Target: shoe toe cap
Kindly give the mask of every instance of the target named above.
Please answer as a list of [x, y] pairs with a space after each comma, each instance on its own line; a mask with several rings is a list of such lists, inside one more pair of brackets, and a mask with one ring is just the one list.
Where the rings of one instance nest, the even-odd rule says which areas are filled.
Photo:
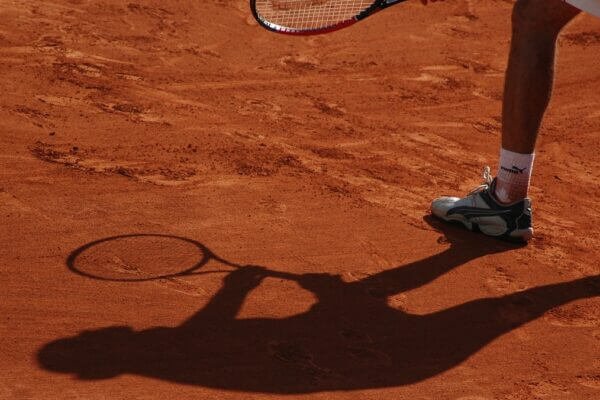
[[432, 214], [438, 217], [445, 217], [449, 209], [453, 208], [460, 199], [461, 198], [445, 196], [435, 199], [431, 204], [431, 210]]

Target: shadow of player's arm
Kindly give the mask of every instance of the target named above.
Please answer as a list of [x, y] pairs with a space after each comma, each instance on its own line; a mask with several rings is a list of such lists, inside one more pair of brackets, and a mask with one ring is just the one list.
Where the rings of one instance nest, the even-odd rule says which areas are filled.
[[431, 351], [451, 362], [457, 362], [466, 358], [496, 338], [533, 320], [538, 318], [551, 309], [579, 299], [591, 298], [600, 296], [600, 275], [567, 282], [548, 285], [533, 288], [501, 297], [480, 299], [466, 303], [438, 312], [422, 316], [420, 322], [424, 324], [423, 331], [435, 336], [441, 334], [441, 337], [427, 339]]
[[217, 320], [221, 321], [234, 320], [241, 308], [245, 299], [252, 290], [258, 286], [267, 275], [265, 268], [254, 266], [245, 266], [229, 273], [225, 279], [223, 285], [205, 306], [182, 324], [182, 327], [188, 327], [201, 326], [208, 320]]

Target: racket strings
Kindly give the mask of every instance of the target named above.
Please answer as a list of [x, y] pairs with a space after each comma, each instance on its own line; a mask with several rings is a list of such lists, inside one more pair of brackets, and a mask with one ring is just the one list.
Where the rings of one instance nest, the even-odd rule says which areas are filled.
[[350, 20], [372, 5], [374, 0], [256, 0], [256, 10], [260, 18], [264, 21], [282, 28], [287, 28], [297, 30], [311, 30], [320, 29], [335, 25]]

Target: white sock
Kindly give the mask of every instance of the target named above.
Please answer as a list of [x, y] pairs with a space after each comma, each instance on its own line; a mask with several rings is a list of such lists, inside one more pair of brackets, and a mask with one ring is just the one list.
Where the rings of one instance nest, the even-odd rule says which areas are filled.
[[504, 203], [512, 203], [523, 199], [527, 197], [531, 177], [535, 154], [522, 154], [503, 149], [501, 149], [500, 159], [495, 192], [497, 199]]

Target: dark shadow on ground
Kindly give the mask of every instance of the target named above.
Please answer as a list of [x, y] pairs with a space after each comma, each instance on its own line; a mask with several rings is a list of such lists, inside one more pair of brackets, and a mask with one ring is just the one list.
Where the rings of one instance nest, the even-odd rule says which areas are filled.
[[175, 329], [164, 327], [137, 331], [123, 325], [82, 332], [77, 336], [60, 339], [47, 344], [37, 353], [40, 366], [51, 371], [73, 374], [80, 379], [90, 380], [110, 378], [123, 374], [135, 374], [174, 382], [229, 390], [286, 394], [391, 387], [414, 383], [434, 376], [454, 367], [500, 336], [540, 316], [550, 309], [574, 300], [598, 296], [600, 285], [598, 276], [538, 287], [500, 297], [482, 298], [426, 315], [412, 315], [388, 306], [387, 297], [425, 285], [451, 270], [484, 255], [513, 250], [516, 246], [477, 236], [459, 229], [426, 220], [438, 229], [442, 229], [451, 246], [442, 253], [371, 276], [357, 282], [345, 283], [337, 276], [326, 274], [285, 275], [316, 295], [317, 303], [305, 313], [282, 319], [236, 319], [236, 315], [248, 294], [263, 278], [282, 274], [263, 267], [249, 266], [235, 270], [225, 278], [224, 284], [207, 305]]

